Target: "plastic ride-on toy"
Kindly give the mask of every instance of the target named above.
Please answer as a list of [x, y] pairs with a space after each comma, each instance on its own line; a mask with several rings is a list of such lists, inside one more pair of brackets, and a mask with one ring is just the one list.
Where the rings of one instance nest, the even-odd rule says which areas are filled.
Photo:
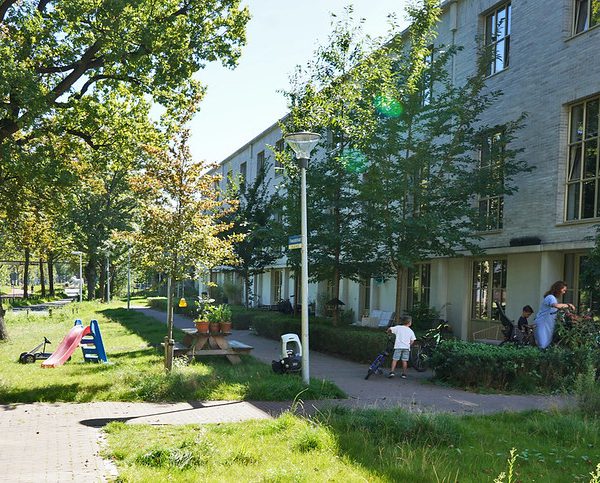
[[[52, 343], [44, 336], [44, 341], [31, 350], [30, 351], [21, 353], [19, 357], [19, 362], [25, 364], [29, 363], [33, 363], [37, 360], [44, 360], [49, 358], [53, 353], [46, 353], [46, 345]], [[43, 345], [43, 349], [40, 353], [39, 350]]]
[[290, 333], [281, 335], [281, 359], [272, 361], [272, 368], [275, 373], [280, 374], [300, 372], [302, 367], [302, 347], [299, 338], [297, 334]]

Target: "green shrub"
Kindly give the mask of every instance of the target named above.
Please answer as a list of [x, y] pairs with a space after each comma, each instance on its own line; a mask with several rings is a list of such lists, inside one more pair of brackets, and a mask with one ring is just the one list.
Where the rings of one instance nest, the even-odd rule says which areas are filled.
[[[178, 304], [179, 300], [174, 298], [173, 301], [173, 309], [174, 313], [179, 314], [186, 315], [195, 318], [197, 314], [197, 310], [196, 305], [188, 301], [187, 307], [179, 307]], [[166, 312], [167, 308], [167, 297], [149, 297], [147, 300], [150, 308]]]
[[573, 387], [577, 375], [585, 372], [590, 363], [597, 368], [600, 363], [600, 352], [591, 352], [587, 349], [569, 350], [558, 347], [552, 347], [544, 351], [534, 347], [517, 347], [513, 345], [496, 346], [455, 340], [442, 342], [432, 357], [431, 363], [437, 379], [462, 387], [482, 387], [500, 390], [516, 390], [522, 392], [530, 392], [542, 390], [569, 389]]

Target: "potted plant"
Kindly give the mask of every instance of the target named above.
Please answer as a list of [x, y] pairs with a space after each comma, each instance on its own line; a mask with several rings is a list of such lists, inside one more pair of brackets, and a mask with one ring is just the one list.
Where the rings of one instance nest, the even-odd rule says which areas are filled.
[[200, 298], [196, 303], [196, 317], [194, 321], [196, 328], [199, 333], [205, 334], [209, 332], [209, 315], [212, 310], [214, 306], [211, 305], [214, 299]]
[[220, 329], [223, 334], [231, 334], [232, 328], [232, 323], [231, 319], [232, 313], [231, 309], [229, 305], [222, 305], [220, 312]]
[[209, 332], [212, 334], [216, 334], [220, 333], [221, 309], [221, 305], [217, 306], [210, 306], [207, 316], [209, 324]]

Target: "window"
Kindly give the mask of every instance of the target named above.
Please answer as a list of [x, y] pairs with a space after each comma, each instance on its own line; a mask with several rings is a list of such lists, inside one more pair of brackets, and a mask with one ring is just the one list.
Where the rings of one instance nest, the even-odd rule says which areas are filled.
[[488, 183], [487, 190], [490, 194], [479, 198], [480, 231], [485, 231], [498, 230], [503, 228], [503, 194], [494, 195], [493, 193], [502, 193], [504, 179], [503, 172], [504, 145], [501, 133], [494, 133], [483, 140], [479, 154], [479, 164], [480, 170], [485, 170], [486, 182]]
[[490, 75], [503, 70], [509, 66], [510, 35], [512, 14], [510, 1], [501, 5], [485, 16], [485, 46], [491, 51], [492, 59], [488, 66], [487, 74]]
[[506, 290], [507, 268], [507, 261], [502, 259], [488, 259], [475, 261], [473, 265], [473, 276], [471, 318], [479, 320], [499, 320], [496, 308], [498, 305], [504, 310], [506, 306]]
[[274, 270], [271, 272], [272, 276], [271, 278], [272, 284], [271, 290], [272, 294], [272, 304], [275, 304], [281, 300], [282, 300], [282, 272], [279, 270]]
[[257, 153], [257, 174], [261, 172], [264, 169], [265, 165], [265, 154], [264, 150]]
[[564, 280], [567, 284], [568, 289], [563, 298], [563, 302], [567, 303], [571, 303], [577, 307], [579, 311], [583, 311], [587, 309], [591, 309], [596, 312], [600, 306], [600, 294], [594, 292], [584, 288], [582, 277], [583, 270], [587, 260], [587, 256], [583, 254], [570, 253], [565, 255], [564, 266]]
[[276, 152], [274, 168], [275, 172], [275, 176], [279, 176], [283, 175], [284, 171], [284, 167], [280, 160], [277, 159], [277, 153], [282, 153], [284, 150], [285, 145], [283, 139], [281, 139], [276, 142], [275, 146], [275, 150]]
[[421, 95], [421, 102], [424, 107], [430, 104], [432, 100], [433, 90], [433, 74], [432, 69], [433, 63], [434, 45], [430, 45], [428, 48], [428, 53], [425, 58], [426, 67], [423, 72], [422, 80]]
[[567, 162], [566, 220], [576, 220], [600, 217], [600, 208], [598, 183], [599, 179], [598, 166], [598, 143], [599, 139], [598, 132], [600, 96], [571, 107], [570, 114], [568, 164]]
[[600, 23], [600, 0], [575, 0], [574, 5], [573, 30], [573, 34], [577, 34], [585, 31]]
[[243, 161], [240, 165], [240, 188], [243, 189], [245, 188], [247, 175], [247, 163]]
[[409, 309], [419, 306], [429, 306], [430, 300], [431, 265], [428, 263], [424, 263], [420, 264], [417, 264], [414, 269], [408, 271], [407, 291], [407, 308]]

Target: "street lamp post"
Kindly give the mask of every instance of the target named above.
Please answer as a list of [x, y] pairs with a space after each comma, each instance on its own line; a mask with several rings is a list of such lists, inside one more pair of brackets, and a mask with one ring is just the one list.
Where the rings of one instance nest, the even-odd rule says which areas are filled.
[[78, 255], [79, 257], [79, 301], [81, 304], [82, 300], [82, 287], [83, 283], [82, 274], [82, 258], [83, 252], [81, 251], [73, 251], [72, 254], [74, 255]]
[[285, 140], [290, 147], [295, 153], [301, 173], [301, 282], [301, 339], [303, 351], [302, 360], [302, 378], [304, 383], [308, 385], [310, 380], [309, 361], [308, 299], [308, 254], [307, 231], [306, 171], [307, 170], [311, 152], [318, 142], [321, 136], [319, 134], [308, 132], [297, 132], [285, 135]]

